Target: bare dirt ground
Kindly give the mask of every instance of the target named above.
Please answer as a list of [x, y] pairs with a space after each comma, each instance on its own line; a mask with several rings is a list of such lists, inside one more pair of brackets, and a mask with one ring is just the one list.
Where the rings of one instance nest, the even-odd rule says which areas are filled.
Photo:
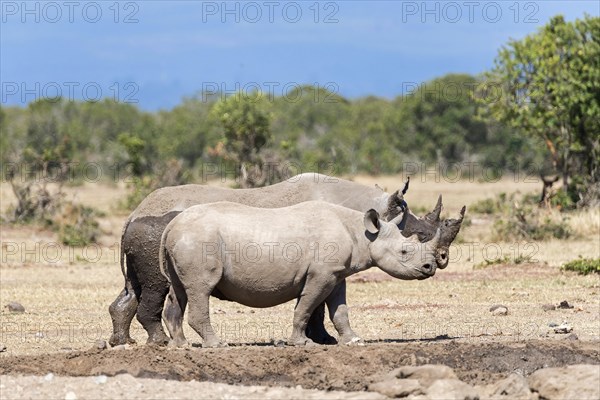
[[200, 348], [174, 349], [139, 346], [130, 349], [108, 350], [93, 350], [17, 357], [4, 357], [0, 362], [0, 374], [44, 375], [51, 372], [57, 375], [78, 376], [115, 375], [125, 373], [144, 378], [158, 378], [187, 381], [192, 380], [248, 385], [265, 385], [294, 387], [298, 385], [309, 389], [362, 391], [381, 374], [403, 365], [443, 364], [452, 367], [460, 379], [473, 385], [492, 383], [516, 371], [526, 376], [539, 369], [574, 364], [600, 364], [600, 351], [598, 342], [532, 340], [525, 342], [497, 343], [462, 343], [447, 339], [440, 339], [417, 341], [372, 342], [362, 346], [314, 346], [306, 348], [278, 347], [267, 345], [242, 345], [221, 349], [204, 349]]
[[[444, 364], [453, 368], [460, 379], [471, 384], [490, 384], [514, 372], [526, 376], [541, 368], [579, 364], [600, 364], [600, 277], [561, 272], [558, 266], [579, 256], [600, 258], [600, 213], [596, 210], [570, 218], [580, 234], [571, 239], [528, 243], [494, 242], [490, 237], [492, 221], [486, 217], [470, 215], [471, 225], [463, 228], [456, 246], [451, 251], [451, 265], [428, 280], [402, 283], [374, 269], [351, 278], [348, 288], [351, 324], [367, 343], [364, 347], [328, 346], [297, 348], [274, 346], [290, 334], [293, 303], [267, 309], [252, 309], [212, 298], [210, 315], [217, 332], [232, 345], [225, 349], [201, 349], [199, 336], [185, 324], [184, 330], [193, 347], [181, 350], [152, 348], [144, 345], [146, 334], [134, 319], [132, 334], [139, 344], [128, 349], [99, 351], [95, 343], [109, 338], [112, 328], [107, 308], [124, 284], [118, 264], [118, 238], [127, 213], [114, 208], [117, 200], [125, 195], [122, 187], [87, 185], [68, 189], [76, 199], [108, 213], [99, 223], [103, 232], [99, 245], [73, 249], [57, 244], [54, 233], [33, 227], [1, 225], [0, 306], [16, 300], [26, 308], [23, 314], [0, 309], [0, 347], [7, 346], [0, 356], [0, 390], [3, 398], [50, 398], [65, 398], [70, 388], [81, 398], [138, 397], [194, 397], [192, 390], [210, 397], [271, 398], [342, 397], [355, 396], [322, 390], [364, 391], [378, 374], [386, 373], [401, 365]], [[409, 192], [411, 203], [431, 210], [439, 192], [444, 193], [445, 214], [452, 216], [463, 205], [505, 190], [539, 190], [538, 184], [503, 182], [494, 184], [472, 182], [427, 184], [414, 181]], [[387, 186], [391, 190], [401, 178], [368, 179], [357, 177], [357, 182]], [[88, 377], [102, 375], [110, 376], [103, 391], [84, 391], [87, 386], [98, 388]], [[509, 255], [509, 261], [484, 268], [477, 267], [482, 260]], [[222, 386], [198, 386], [205, 381], [237, 385], [267, 385], [272, 389]], [[10, 188], [1, 185], [0, 209], [5, 210], [11, 200]], [[567, 321], [575, 335], [554, 333], [554, 326]], [[187, 389], [161, 385], [158, 379], [189, 382]], [[499, 303], [508, 309], [507, 315], [494, 315], [488, 310]], [[572, 308], [544, 309], [545, 304], [557, 305], [566, 300]], [[519, 255], [532, 255], [525, 264], [511, 262]], [[57, 375], [49, 382], [40, 377], [52, 372]], [[131, 390], [130, 379], [142, 386]], [[362, 392], [361, 398], [377, 394]], [[328, 331], [334, 332], [332, 325], [327, 321]], [[322, 392], [308, 392], [304, 389], [318, 389]]]

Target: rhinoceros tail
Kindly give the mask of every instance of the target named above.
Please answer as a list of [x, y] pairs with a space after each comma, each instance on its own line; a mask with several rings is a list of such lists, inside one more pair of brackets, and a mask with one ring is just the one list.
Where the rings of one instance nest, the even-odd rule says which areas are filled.
[[168, 230], [168, 226], [163, 232], [161, 238], [159, 252], [159, 268], [161, 273], [166, 279], [170, 286], [171, 281], [165, 264], [168, 256], [167, 251], [165, 244], [169, 229]]
[[128, 286], [127, 283], [127, 279], [128, 281], [127, 275], [125, 269], [125, 261], [124, 240], [127, 229], [131, 221], [130, 217], [126, 222], [122, 231], [120, 246], [120, 266], [122, 274], [125, 280], [125, 289], [126, 291]]

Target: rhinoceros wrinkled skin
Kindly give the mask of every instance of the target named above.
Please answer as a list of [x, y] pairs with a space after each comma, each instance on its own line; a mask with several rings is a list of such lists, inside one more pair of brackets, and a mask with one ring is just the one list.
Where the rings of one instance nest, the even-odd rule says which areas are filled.
[[[182, 311], [171, 296], [167, 296], [169, 285], [159, 269], [158, 254], [160, 239], [166, 225], [177, 215], [191, 206], [221, 201], [229, 201], [261, 208], [278, 208], [312, 200], [321, 200], [363, 212], [371, 208], [376, 209], [388, 222], [401, 212], [404, 202], [399, 190], [391, 195], [376, 187], [370, 187], [349, 181], [315, 173], [305, 173], [268, 187], [249, 189], [233, 189], [196, 185], [184, 185], [159, 189], [148, 195], [132, 213], [125, 224], [121, 240], [121, 268], [125, 276], [125, 287], [109, 308], [113, 326], [113, 333], [109, 341], [112, 346], [134, 342], [129, 333], [131, 322], [137, 311], [137, 318], [149, 335], [148, 343], [165, 344], [169, 340], [162, 327], [161, 316], [164, 304], [165, 323], [173, 337], [173, 327], [179, 323]], [[439, 220], [442, 205], [440, 196], [438, 203], [432, 212], [420, 219], [408, 212], [403, 233], [406, 237], [416, 233], [420, 241], [430, 240], [436, 232], [437, 227], [441, 227], [441, 237], [436, 254], [437, 268], [444, 269], [448, 263], [448, 250], [460, 227], [462, 216], [457, 220]], [[320, 305], [309, 323], [309, 334], [317, 343], [330, 343], [334, 340], [323, 327], [324, 305]], [[127, 267], [125, 272], [125, 258]]]
[[[435, 252], [441, 235], [439, 228], [431, 241], [422, 244], [416, 237], [406, 238], [398, 227], [407, 221], [401, 214], [388, 222], [381, 219], [377, 211], [372, 209], [364, 213], [322, 201], [310, 201], [287, 207], [270, 209], [252, 207], [232, 202], [221, 202], [190, 207], [174, 218], [164, 230], [159, 251], [160, 271], [170, 280], [176, 299], [182, 311], [189, 302], [188, 323], [203, 339], [203, 347], [219, 347], [223, 345], [210, 324], [209, 309], [209, 297], [217, 291], [229, 300], [251, 307], [272, 307], [297, 298], [292, 333], [287, 344], [302, 345], [314, 343], [306, 335], [306, 329], [310, 316], [323, 301], [327, 303], [331, 321], [339, 334], [341, 343], [350, 344], [361, 340], [350, 327], [345, 296], [345, 279], [349, 276], [375, 266], [396, 278], [408, 280], [425, 279], [434, 275], [436, 270]], [[176, 326], [176, 331], [181, 331], [181, 326]]]

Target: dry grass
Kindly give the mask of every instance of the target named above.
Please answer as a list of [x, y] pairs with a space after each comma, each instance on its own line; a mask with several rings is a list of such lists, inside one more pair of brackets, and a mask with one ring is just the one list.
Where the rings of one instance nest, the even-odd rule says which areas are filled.
[[600, 208], [593, 208], [584, 211], [580, 211], [573, 213], [569, 216], [569, 224], [575, 235], [581, 237], [600, 237]]
[[[561, 272], [557, 267], [564, 262], [579, 257], [600, 257], [600, 210], [591, 210], [572, 215], [569, 222], [578, 233], [578, 239], [527, 243], [492, 243], [489, 239], [493, 221], [488, 217], [471, 217], [471, 226], [465, 226], [460, 236], [460, 243], [451, 250], [452, 261], [449, 267], [431, 279], [417, 282], [388, 280], [385, 275], [367, 273], [379, 279], [363, 283], [356, 281], [349, 283], [348, 294], [353, 326], [366, 340], [393, 339], [425, 339], [446, 335], [464, 340], [519, 340], [542, 337], [557, 337], [548, 327], [549, 322], [560, 323], [565, 319], [574, 326], [575, 333], [583, 340], [600, 339], [600, 283], [597, 275], [583, 276]], [[20, 301], [28, 311], [23, 314], [13, 314], [3, 308], [0, 315], [1, 341], [12, 354], [38, 353], [91, 347], [97, 339], [109, 339], [111, 323], [107, 308], [122, 288], [123, 280], [118, 264], [118, 240], [126, 212], [115, 213], [114, 205], [125, 193], [123, 187], [88, 185], [68, 189], [69, 194], [82, 203], [102, 209], [109, 214], [100, 222], [104, 233], [99, 259], [96, 247], [77, 249], [60, 246], [60, 258], [49, 245], [56, 239], [52, 233], [31, 227], [1, 227], [0, 306], [12, 301]], [[229, 342], [266, 342], [287, 337], [291, 327], [293, 303], [267, 309], [252, 309], [236, 304], [212, 299], [212, 322]], [[539, 185], [504, 180], [500, 183], [449, 182], [422, 182], [414, 178], [408, 197], [410, 203], [432, 208], [439, 192], [444, 194], [445, 211], [452, 215], [463, 205], [510, 190], [531, 191], [539, 189]], [[537, 264], [497, 265], [475, 270], [475, 266], [498, 251], [513, 258], [531, 253]], [[355, 178], [356, 182], [378, 184], [392, 190], [402, 185], [402, 177]], [[545, 312], [540, 307], [545, 303], [557, 303], [565, 299], [575, 305], [574, 309]], [[487, 309], [498, 302], [510, 308], [507, 317], [493, 317]], [[10, 188], [3, 184], [0, 188], [1, 209], [5, 209], [11, 198]], [[135, 320], [132, 335], [142, 344], [147, 336]], [[192, 341], [200, 341], [186, 324], [184, 329]]]

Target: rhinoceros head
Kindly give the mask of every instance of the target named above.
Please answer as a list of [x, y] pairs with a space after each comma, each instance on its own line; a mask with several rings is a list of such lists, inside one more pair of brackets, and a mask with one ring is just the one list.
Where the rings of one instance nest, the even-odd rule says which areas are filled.
[[[449, 247], [455, 239], [460, 229], [465, 213], [466, 207], [461, 208], [459, 219], [440, 219], [440, 215], [443, 207], [442, 202], [442, 197], [440, 194], [436, 205], [433, 210], [422, 217], [418, 217], [411, 213], [407, 213], [407, 215], [404, 226], [400, 227], [404, 236], [409, 237], [416, 234], [420, 242], [426, 242], [431, 240], [434, 236], [439, 228], [441, 231], [441, 235], [436, 252], [436, 260], [437, 268], [442, 269], [447, 267], [449, 260]], [[395, 218], [408, 208], [403, 195], [408, 190], [408, 179], [402, 192], [397, 191], [388, 198], [387, 208], [384, 214], [384, 218], [389, 221]]]
[[390, 221], [380, 219], [378, 212], [372, 209], [366, 212], [364, 218], [365, 234], [369, 241], [369, 255], [373, 263], [391, 276], [404, 280], [425, 279], [434, 275], [436, 271], [436, 263], [435, 256], [438, 243], [441, 237], [440, 228], [430, 241], [423, 243], [413, 238], [404, 237], [401, 228], [405, 223], [409, 213], [407, 208], [405, 212]]

